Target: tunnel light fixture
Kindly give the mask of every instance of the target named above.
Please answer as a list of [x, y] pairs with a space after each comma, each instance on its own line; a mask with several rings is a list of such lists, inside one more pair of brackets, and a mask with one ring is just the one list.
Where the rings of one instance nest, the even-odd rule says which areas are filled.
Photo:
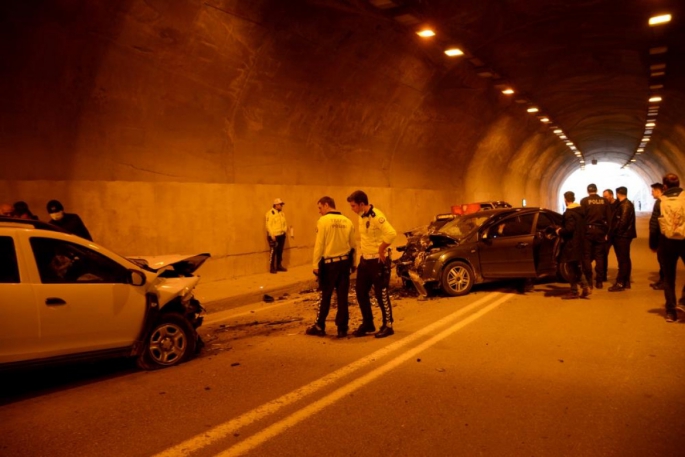
[[637, 153], [641, 153], [644, 152], [644, 148], [638, 148], [637, 151]]
[[653, 71], [655, 72], [651, 72], [650, 75], [652, 77], [660, 77], [665, 75], [665, 72], [663, 71]]
[[540, 117], [540, 122], [545, 123], [549, 123], [550, 121], [550, 119], [546, 117], [542, 117], [541, 119]]
[[558, 134], [563, 134], [563, 131], [560, 129], [555, 129], [553, 132], [553, 133]]
[[421, 20], [416, 15], [408, 13], [400, 14], [393, 17], [395, 21], [406, 26], [412, 26], [420, 24]]
[[650, 70], [663, 70], [666, 68], [666, 64], [664, 63], [657, 63], [659, 64], [654, 64], [650, 65]]
[[635, 163], [636, 162], [636, 158], [635, 160], [634, 158], [630, 160], [631, 163]]
[[659, 46], [661, 47], [654, 47], [649, 50], [650, 55], [655, 55], [664, 54], [667, 52], [668, 48], [669, 47], [663, 46]]
[[646, 127], [655, 127], [655, 122], [648, 122], [646, 125]]
[[648, 137], [643, 137], [641, 141], [642, 143], [646, 143], [650, 141], [650, 138]]
[[515, 91], [513, 89], [509, 88], [502, 90], [502, 93], [506, 95], [511, 95], [515, 93]]
[[564, 135], [560, 135], [559, 138], [563, 140], [565, 140], [568, 138]]
[[531, 113], [535, 113], [539, 111], [540, 110], [536, 107], [529, 107], [527, 110], [527, 112]]
[[661, 96], [653, 96], [649, 98], [649, 102], [651, 103], [655, 103], [663, 101]]
[[664, 88], [664, 85], [662, 84], [653, 84], [655, 85], [650, 85], [649, 88], [651, 90], [659, 90]]
[[445, 54], [450, 57], [460, 56], [464, 55], [464, 53], [461, 49], [457, 48], [449, 48], [444, 51]]
[[667, 23], [671, 21], [672, 17], [670, 14], [664, 14], [662, 15], [654, 16], [649, 19], [649, 24], [650, 26], [654, 26], [663, 24]]
[[424, 28], [416, 32], [417, 35], [423, 38], [430, 38], [435, 36], [436, 34], [432, 29], [428, 28]]
[[645, 136], [650, 135], [653, 133], [653, 130], [649, 128], [645, 130], [644, 134]]
[[564, 143], [568, 146], [573, 146], [573, 143], [570, 141], [568, 141]]
[[484, 69], [479, 71], [478, 70], [477, 74], [479, 77], [486, 78], [497, 78], [500, 76], [492, 70]]

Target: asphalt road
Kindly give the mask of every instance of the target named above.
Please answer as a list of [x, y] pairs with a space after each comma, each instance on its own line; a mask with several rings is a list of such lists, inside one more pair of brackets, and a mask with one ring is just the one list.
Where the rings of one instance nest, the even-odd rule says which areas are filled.
[[[316, 307], [315, 293], [300, 294], [272, 304], [253, 304], [209, 316], [202, 330], [207, 346], [201, 357], [175, 368], [151, 372], [139, 372], [130, 361], [118, 361], [4, 375], [0, 413], [0, 456], [143, 456], [158, 455], [351, 456], [483, 455], [502, 456], [681, 456], [685, 445], [685, 323], [666, 324], [663, 314], [663, 295], [648, 288], [658, 267], [643, 238], [636, 241], [633, 248], [634, 289], [619, 294], [598, 290], [587, 300], [561, 301], [566, 284], [538, 284], [534, 292], [520, 295], [507, 283], [481, 287], [467, 297], [433, 299], [419, 302], [413, 297], [395, 297], [396, 334], [388, 339], [315, 337], [304, 335], [304, 328], [313, 321]], [[679, 267], [679, 285], [685, 283], [685, 268]], [[359, 319], [358, 309], [352, 305], [353, 326]], [[616, 272], [612, 253], [610, 276]]]

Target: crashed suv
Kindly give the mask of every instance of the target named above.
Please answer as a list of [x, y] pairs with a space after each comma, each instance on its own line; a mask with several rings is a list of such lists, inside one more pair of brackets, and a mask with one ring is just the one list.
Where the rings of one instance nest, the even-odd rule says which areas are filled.
[[125, 356], [135, 357], [140, 368], [151, 369], [172, 366], [192, 358], [203, 344], [196, 330], [201, 324], [203, 308], [193, 296], [193, 290], [201, 278], [192, 275], [210, 255], [124, 258], [107, 249], [85, 239], [69, 234], [42, 222], [0, 217], [0, 369], [78, 360]]
[[439, 288], [449, 296], [467, 295], [475, 284], [502, 279], [535, 278], [550, 276], [565, 279], [568, 275], [563, 264], [559, 265], [556, 260], [560, 242], [553, 229], [561, 224], [562, 216], [556, 212], [540, 208], [502, 208], [476, 212], [458, 217], [448, 222], [435, 231], [410, 238], [408, 245], [401, 249], [403, 253], [397, 264], [397, 274], [407, 283], [412, 282], [421, 295], [427, 295], [430, 289]]

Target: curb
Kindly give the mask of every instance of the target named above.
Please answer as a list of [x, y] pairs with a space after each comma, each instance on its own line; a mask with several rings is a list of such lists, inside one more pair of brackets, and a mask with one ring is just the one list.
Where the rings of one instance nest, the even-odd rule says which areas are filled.
[[304, 290], [317, 289], [318, 285], [316, 279], [308, 279], [284, 285], [268, 288], [211, 301], [202, 304], [208, 313], [216, 312], [231, 309], [250, 304], [259, 303], [263, 302], [263, 296], [266, 294], [271, 295], [276, 301], [281, 296], [287, 293], [291, 295], [300, 292]]

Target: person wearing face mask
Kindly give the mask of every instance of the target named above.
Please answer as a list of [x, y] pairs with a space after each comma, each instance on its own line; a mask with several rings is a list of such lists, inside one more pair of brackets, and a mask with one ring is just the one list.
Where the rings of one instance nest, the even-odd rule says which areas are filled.
[[77, 214], [65, 213], [63, 206], [58, 200], [50, 200], [47, 205], [47, 210], [51, 219], [50, 224], [54, 225], [69, 233], [76, 235], [88, 240], [93, 241], [89, 232], [82, 220]]

